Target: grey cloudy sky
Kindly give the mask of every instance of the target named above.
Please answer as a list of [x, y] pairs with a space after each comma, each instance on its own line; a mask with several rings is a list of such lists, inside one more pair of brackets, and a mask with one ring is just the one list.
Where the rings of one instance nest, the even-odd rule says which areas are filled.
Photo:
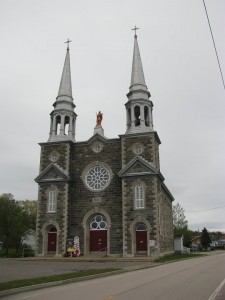
[[[1, 37], [0, 60], [1, 141], [0, 170], [0, 194], [10, 192], [18, 199], [37, 199], [37, 184], [33, 181], [39, 171], [40, 142], [47, 142], [50, 124], [50, 113], [58, 91], [66, 50], [65, 40], [72, 39], [70, 50], [73, 93], [77, 114], [76, 141], [87, 140], [93, 135], [97, 111], [102, 110], [104, 119], [102, 124], [106, 137], [113, 138], [125, 133], [126, 127], [125, 113], [126, 94], [129, 89], [133, 48], [133, 33], [131, 29], [136, 25], [141, 28], [138, 32], [138, 40], [146, 81], [154, 106], [153, 114], [154, 126], [162, 142], [160, 149], [161, 171], [165, 178], [165, 182], [175, 198], [174, 205], [178, 202], [183, 206], [191, 229], [225, 230], [225, 141], [224, 137], [225, 119], [225, 95], [202, 0], [81, 0], [44, 0], [2, 0], [0, 14], [0, 31]], [[222, 69], [225, 75], [225, 0], [205, 0], [219, 55]]]

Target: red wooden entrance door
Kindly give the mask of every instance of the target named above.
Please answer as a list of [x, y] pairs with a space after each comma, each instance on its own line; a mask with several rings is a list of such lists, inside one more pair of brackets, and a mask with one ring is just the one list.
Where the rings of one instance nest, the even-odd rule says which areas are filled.
[[90, 252], [102, 251], [106, 251], [107, 247], [107, 230], [90, 230]]
[[147, 233], [146, 226], [143, 224], [138, 224], [136, 228], [136, 251], [139, 252], [147, 251]]
[[57, 231], [55, 227], [51, 227], [48, 233], [48, 252], [56, 252], [57, 236]]

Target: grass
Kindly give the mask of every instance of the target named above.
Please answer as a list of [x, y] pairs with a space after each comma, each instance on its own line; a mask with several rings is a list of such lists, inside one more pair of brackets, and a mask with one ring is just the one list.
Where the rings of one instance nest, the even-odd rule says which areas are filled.
[[82, 271], [74, 273], [68, 273], [56, 275], [40, 277], [37, 278], [27, 279], [16, 280], [7, 282], [1, 282], [0, 285], [0, 291], [23, 287], [28, 286], [58, 281], [62, 281], [64, 280], [78, 278], [92, 275], [105, 273], [115, 271], [119, 269], [109, 268], [105, 268], [107, 269], [92, 269], [84, 271]]
[[188, 254], [174, 254], [166, 256], [163, 257], [156, 260], [155, 262], [161, 263], [174, 262], [174, 261], [190, 259], [195, 258], [202, 256], [205, 256], [205, 254], [198, 254], [190, 253]]
[[8, 257], [6, 254], [6, 249], [1, 249], [0, 252], [0, 258], [1, 258], [12, 257], [10, 258], [18, 257], [21, 255], [15, 251], [17, 250], [13, 248], [9, 248], [8, 251]]

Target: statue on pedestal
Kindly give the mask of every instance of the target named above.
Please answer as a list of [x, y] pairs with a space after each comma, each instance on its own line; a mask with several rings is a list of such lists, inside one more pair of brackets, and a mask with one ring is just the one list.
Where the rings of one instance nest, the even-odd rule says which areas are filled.
[[101, 124], [103, 117], [103, 112], [102, 114], [100, 110], [97, 115], [96, 126], [98, 128], [102, 127]]

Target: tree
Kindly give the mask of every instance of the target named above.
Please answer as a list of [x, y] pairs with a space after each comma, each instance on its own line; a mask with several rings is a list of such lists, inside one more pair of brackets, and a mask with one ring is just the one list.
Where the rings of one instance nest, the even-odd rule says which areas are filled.
[[24, 201], [19, 201], [19, 205], [20, 205], [22, 209], [25, 213], [28, 219], [27, 220], [27, 227], [30, 227], [27, 229], [31, 229], [35, 230], [36, 226], [36, 222], [37, 208], [37, 201], [31, 200], [22, 200]]
[[4, 194], [0, 196], [0, 238], [3, 242], [4, 246], [6, 248], [6, 252], [7, 256], [9, 247], [16, 247], [17, 251], [18, 251], [21, 244], [22, 238], [25, 232], [26, 231], [34, 226], [34, 212], [33, 208], [34, 204], [30, 205], [27, 201], [21, 203], [15, 200], [12, 194]]
[[201, 243], [204, 248], [206, 248], [210, 245], [211, 241], [210, 235], [209, 234], [206, 228], [203, 228], [201, 235]]
[[188, 221], [187, 221], [184, 213], [185, 211], [183, 207], [178, 203], [177, 204], [173, 206], [173, 227], [176, 228], [184, 228], [188, 226]]
[[183, 236], [184, 240], [183, 239], [184, 244], [186, 247], [190, 246], [191, 240], [191, 233], [189, 229], [188, 231], [188, 221], [187, 221], [185, 216], [183, 207], [178, 203], [174, 206], [173, 207], [173, 220], [174, 236], [179, 237]]

